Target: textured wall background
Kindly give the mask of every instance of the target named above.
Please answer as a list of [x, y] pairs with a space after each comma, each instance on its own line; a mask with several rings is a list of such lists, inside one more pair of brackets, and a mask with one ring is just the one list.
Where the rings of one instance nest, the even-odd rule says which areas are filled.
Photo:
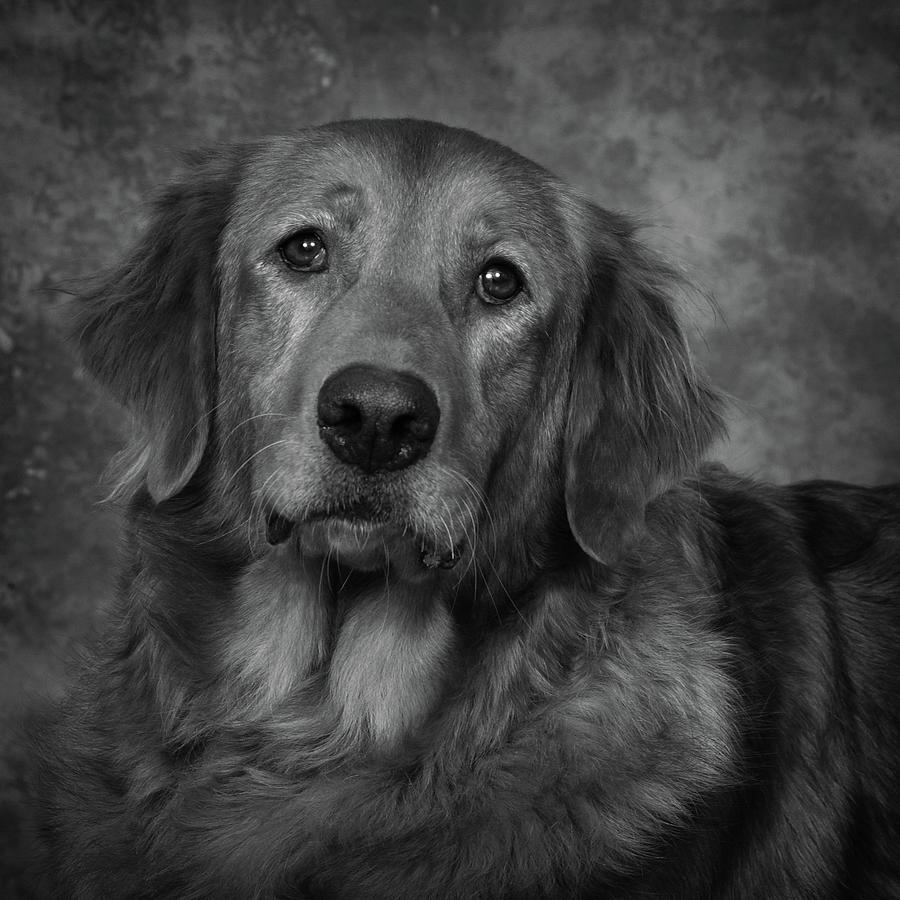
[[[498, 138], [560, 173], [606, 205], [629, 210], [656, 224], [646, 239], [685, 263], [691, 277], [718, 300], [717, 318], [701, 304], [687, 310], [698, 355], [719, 384], [733, 396], [732, 440], [718, 451], [730, 464], [776, 481], [817, 475], [870, 482], [900, 477], [900, 8], [895, 0], [807, 2], [800, 0], [660, 0], [540, 2], [536, 0], [260, 2], [245, 0], [113, 0], [106, 2], [0, 0], [0, 440], [0, 710], [6, 718], [25, 688], [53, 686], [67, 645], [89, 625], [97, 600], [109, 593], [118, 527], [113, 511], [99, 506], [101, 469], [116, 445], [122, 417], [96, 396], [59, 340], [50, 285], [99, 270], [124, 251], [143, 223], [141, 201], [176, 169], [179, 150], [351, 116], [414, 115], [464, 125]], [[0, 894], [11, 897], [17, 858], [14, 753], [0, 771]]]

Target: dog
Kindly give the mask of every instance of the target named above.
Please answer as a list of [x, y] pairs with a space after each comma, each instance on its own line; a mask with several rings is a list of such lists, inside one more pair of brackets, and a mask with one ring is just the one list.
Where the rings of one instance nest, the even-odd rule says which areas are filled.
[[136, 432], [117, 468], [118, 495], [127, 500], [123, 570], [107, 628], [66, 695], [32, 730], [42, 895], [72, 898], [691, 898], [900, 898], [900, 490], [815, 482], [775, 488], [700, 462], [722, 427], [721, 401], [692, 362], [674, 312], [675, 272], [640, 243], [632, 220], [592, 204], [534, 162], [471, 132], [415, 120], [342, 122], [193, 156], [183, 177], [158, 198], [146, 234], [118, 269], [84, 294], [75, 317], [84, 367], [134, 415]]

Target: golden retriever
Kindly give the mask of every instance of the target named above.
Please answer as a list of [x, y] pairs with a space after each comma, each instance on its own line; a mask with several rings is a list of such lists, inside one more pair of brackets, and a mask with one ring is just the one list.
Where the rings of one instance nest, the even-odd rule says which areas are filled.
[[71, 898], [447, 898], [900, 898], [900, 492], [819, 482], [780, 488], [754, 483], [698, 461], [720, 428], [719, 401], [690, 360], [672, 308], [673, 272], [638, 242], [630, 220], [589, 203], [535, 163], [470, 132], [418, 121], [354, 121], [200, 155], [158, 201], [144, 239], [78, 309], [77, 335], [86, 368], [134, 413], [139, 430], [120, 467], [119, 494], [128, 498], [126, 559], [109, 627], [64, 701], [34, 731], [43, 895]]

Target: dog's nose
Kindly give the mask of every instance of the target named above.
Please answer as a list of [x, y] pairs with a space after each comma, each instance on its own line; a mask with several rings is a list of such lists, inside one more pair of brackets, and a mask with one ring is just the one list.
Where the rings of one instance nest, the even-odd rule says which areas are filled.
[[437, 430], [440, 414], [436, 396], [431, 388], [419, 378], [411, 374], [363, 364], [354, 364], [335, 372], [325, 380], [318, 394], [317, 413], [320, 436], [337, 458], [368, 473], [385, 470], [397, 470], [409, 466], [427, 454]]

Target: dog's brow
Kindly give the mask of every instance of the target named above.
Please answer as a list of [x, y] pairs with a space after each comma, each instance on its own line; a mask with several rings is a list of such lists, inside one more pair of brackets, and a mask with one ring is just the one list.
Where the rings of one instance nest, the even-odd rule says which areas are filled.
[[528, 227], [522, 220], [511, 212], [508, 216], [500, 215], [493, 213], [483, 213], [476, 216], [464, 227], [464, 242], [467, 248], [473, 250], [496, 244], [500, 241], [513, 239], [530, 245], [537, 238], [536, 230]]
[[340, 182], [329, 186], [322, 192], [321, 199], [323, 203], [334, 210], [338, 216], [349, 215], [357, 212], [364, 202], [364, 193], [361, 187], [345, 182]]

